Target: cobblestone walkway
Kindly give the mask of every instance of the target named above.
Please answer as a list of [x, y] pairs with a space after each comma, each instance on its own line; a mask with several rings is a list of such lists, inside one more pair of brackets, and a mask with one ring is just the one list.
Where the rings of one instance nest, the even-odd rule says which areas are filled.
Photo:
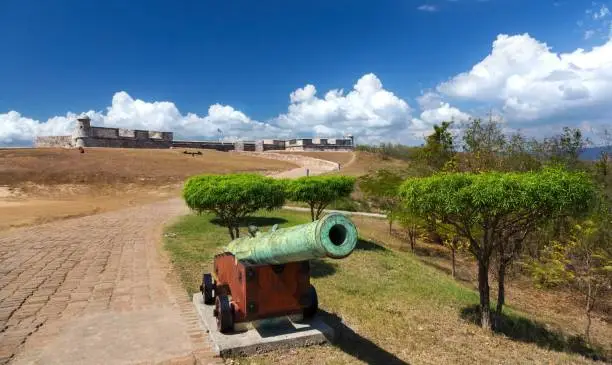
[[12, 363], [17, 364], [194, 364], [221, 363], [220, 359], [214, 357], [197, 321], [197, 317], [189, 299], [170, 270], [169, 261], [160, 247], [161, 227], [168, 220], [187, 211], [179, 199], [149, 205], [11, 231], [0, 235], [0, 364]]

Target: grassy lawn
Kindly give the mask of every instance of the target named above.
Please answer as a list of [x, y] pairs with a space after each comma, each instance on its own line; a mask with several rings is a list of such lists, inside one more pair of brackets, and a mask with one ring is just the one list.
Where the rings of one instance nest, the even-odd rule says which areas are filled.
[[[547, 326], [530, 320], [527, 316], [509, 309], [501, 333], [493, 335], [482, 330], [474, 323], [474, 307], [478, 302], [478, 295], [474, 290], [457, 282], [436, 268], [426, 265], [413, 254], [386, 248], [383, 240], [377, 238], [376, 229], [365, 219], [354, 220], [361, 233], [367, 233], [351, 256], [342, 260], [323, 259], [313, 262], [313, 284], [318, 292], [321, 310], [320, 314], [339, 334], [337, 341], [332, 345], [280, 351], [246, 358], [228, 359], [228, 361], [249, 364], [305, 364], [309, 363], [330, 364], [360, 363], [375, 364], [451, 364], [498, 363], [562, 363], [585, 364], [594, 362], [581, 355], [592, 352], [579, 342], [551, 330]], [[189, 295], [198, 291], [202, 273], [211, 269], [213, 255], [230, 240], [226, 229], [213, 223], [210, 216], [187, 215], [166, 228], [165, 245]], [[252, 222], [265, 229], [276, 223], [282, 227], [309, 222], [309, 216], [300, 212], [277, 211], [258, 215]]]

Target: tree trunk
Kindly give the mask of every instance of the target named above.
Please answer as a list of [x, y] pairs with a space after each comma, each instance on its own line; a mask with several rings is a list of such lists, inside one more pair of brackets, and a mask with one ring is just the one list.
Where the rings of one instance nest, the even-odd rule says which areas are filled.
[[498, 294], [496, 310], [496, 327], [499, 329], [501, 325], [501, 321], [503, 306], [505, 303], [505, 279], [506, 265], [503, 261], [503, 258], [499, 264], [498, 275]]
[[409, 241], [411, 249], [411, 252], [415, 253], [414, 252], [416, 242], [417, 232], [417, 228], [415, 224], [411, 224], [410, 226], [409, 224], [408, 233]]
[[393, 219], [390, 219], [388, 220], [389, 224], [389, 233], [391, 236], [392, 232], [392, 229]]
[[455, 250], [454, 245], [452, 248], [451, 246], [451, 250], [452, 268], [452, 278], [455, 279], [456, 275], [456, 265], [455, 254]]
[[311, 221], [315, 221], [314, 205], [311, 204], [310, 206], [311, 214]]
[[479, 291], [480, 301], [481, 323], [482, 328], [490, 330], [492, 329], [491, 325], [490, 306], [490, 293], [488, 275], [488, 263], [482, 262], [484, 260], [480, 259], [478, 265], [478, 271]]
[[591, 315], [591, 311], [592, 307], [593, 307], [591, 298], [592, 292], [592, 286], [590, 281], [591, 280], [587, 281], [587, 295], [586, 306], [585, 310], [587, 318], [587, 325], [585, 331], [586, 342], [590, 344], [590, 337]]
[[239, 226], [237, 226], [233, 229], [235, 229], [235, 237], [236, 239], [239, 238]]
[[232, 227], [228, 222], [228, 229], [231, 239], [233, 240], [235, 239], [234, 232]]

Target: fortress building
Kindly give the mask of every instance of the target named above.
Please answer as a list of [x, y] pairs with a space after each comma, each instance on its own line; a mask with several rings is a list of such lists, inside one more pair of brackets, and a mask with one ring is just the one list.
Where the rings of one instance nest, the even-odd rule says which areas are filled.
[[98, 127], [92, 127], [90, 117], [85, 116], [77, 119], [75, 128], [71, 136], [44, 136], [36, 137], [35, 147], [97, 147], [120, 148], [156, 148], [160, 149], [181, 148], [212, 149], [222, 151], [255, 151], [260, 152], [272, 150], [303, 151], [350, 151], [354, 149], [354, 140], [352, 135], [342, 138], [324, 138], [300, 139], [296, 138], [287, 140], [281, 139], [267, 139], [252, 141], [225, 142], [217, 141], [174, 141], [172, 132], [167, 132]]

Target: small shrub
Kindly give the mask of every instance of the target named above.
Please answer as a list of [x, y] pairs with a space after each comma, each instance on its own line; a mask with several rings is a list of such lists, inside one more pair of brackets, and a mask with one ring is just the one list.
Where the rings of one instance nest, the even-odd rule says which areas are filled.
[[319, 219], [322, 212], [328, 205], [337, 200], [343, 198], [348, 198], [354, 189], [355, 183], [355, 178], [346, 176], [316, 176], [312, 177], [304, 177], [293, 180], [287, 180], [282, 183], [285, 189], [286, 196], [289, 200], [308, 203], [311, 211], [311, 218], [313, 221]]
[[199, 213], [206, 211], [214, 213], [226, 226], [232, 239], [239, 237], [239, 224], [247, 216], [258, 210], [263, 209], [269, 210], [281, 207], [284, 203], [284, 183], [274, 179], [254, 174], [233, 174], [231, 175], [202, 175], [189, 178], [186, 183], [183, 190], [183, 196], [188, 207]]

